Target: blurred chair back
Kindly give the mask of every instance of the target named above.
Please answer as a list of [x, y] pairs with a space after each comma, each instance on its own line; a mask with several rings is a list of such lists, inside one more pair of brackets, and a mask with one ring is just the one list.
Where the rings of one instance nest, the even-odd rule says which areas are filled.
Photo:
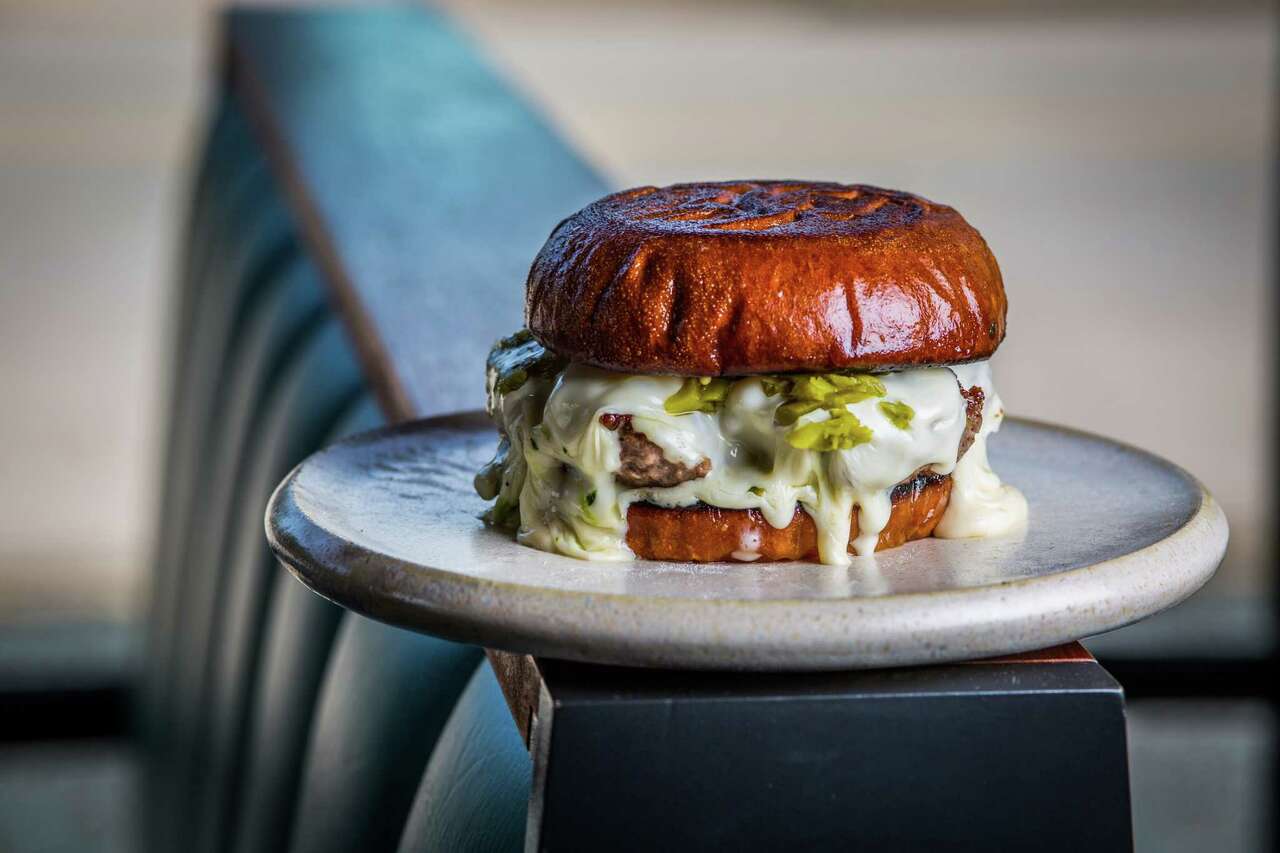
[[352, 614], [345, 616], [318, 703], [295, 815], [291, 851], [305, 852], [395, 849], [424, 769], [453, 706], [482, 657], [480, 650], [389, 627]]
[[400, 853], [431, 853], [435, 851], [480, 851], [516, 850], [523, 849], [532, 769], [529, 757], [512, 722], [500, 687], [492, 669], [484, 663], [476, 668], [440, 737], [422, 779], [399, 847]]
[[530, 762], [481, 650], [384, 626], [342, 611], [304, 588], [274, 562], [263, 537], [262, 516], [270, 492], [288, 470], [324, 444], [383, 422], [368, 393], [346, 332], [329, 305], [324, 284], [307, 256], [265, 157], [234, 94], [224, 94], [212, 125], [193, 197], [176, 326], [171, 423], [143, 706], [144, 738], [149, 748], [146, 834], [151, 851], [391, 850], [424, 848], [420, 838], [451, 837], [451, 849], [514, 849], [522, 844]]

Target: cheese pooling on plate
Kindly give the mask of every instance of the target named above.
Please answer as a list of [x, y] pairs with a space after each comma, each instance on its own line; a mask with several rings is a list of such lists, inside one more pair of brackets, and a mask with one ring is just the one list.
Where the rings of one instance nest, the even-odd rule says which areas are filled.
[[[488, 410], [502, 434], [498, 452], [474, 480], [480, 496], [497, 500], [486, 516], [492, 524], [515, 527], [521, 544], [592, 561], [633, 559], [626, 542], [627, 508], [635, 502], [670, 508], [702, 504], [727, 509], [756, 509], [773, 528], [787, 527], [799, 506], [812, 517], [817, 531], [819, 559], [826, 564], [848, 564], [852, 523], [856, 510], [859, 534], [850, 547], [857, 555], [870, 555], [890, 517], [893, 487], [925, 472], [953, 476], [950, 502], [933, 535], [950, 538], [1000, 535], [1024, 524], [1027, 504], [1017, 489], [1003, 485], [987, 463], [986, 437], [998, 430], [1004, 414], [987, 362], [877, 374], [841, 373], [711, 378], [621, 374], [559, 359], [523, 332], [495, 345], [487, 369]], [[733, 556], [746, 562], [759, 557], [747, 548]]]

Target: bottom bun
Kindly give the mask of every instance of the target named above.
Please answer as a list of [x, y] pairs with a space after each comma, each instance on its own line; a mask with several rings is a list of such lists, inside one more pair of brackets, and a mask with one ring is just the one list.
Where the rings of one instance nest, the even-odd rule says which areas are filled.
[[[774, 528], [757, 509], [724, 509], [702, 504], [684, 508], [663, 508], [648, 504], [633, 504], [628, 508], [626, 542], [636, 556], [643, 559], [688, 562], [817, 559], [817, 528], [808, 513], [798, 506], [790, 523], [785, 528]], [[939, 522], [948, 504], [952, 483], [950, 476], [923, 475], [894, 488], [890, 520], [878, 538], [877, 551], [898, 546], [908, 541], [929, 537]], [[856, 508], [849, 540], [851, 544], [859, 533]]]

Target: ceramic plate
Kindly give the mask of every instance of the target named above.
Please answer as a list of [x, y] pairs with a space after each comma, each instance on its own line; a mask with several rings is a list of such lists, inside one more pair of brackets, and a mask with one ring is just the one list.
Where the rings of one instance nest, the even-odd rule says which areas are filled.
[[392, 624], [492, 648], [601, 663], [702, 669], [817, 670], [908, 665], [989, 656], [1041, 648], [1120, 627], [1175, 605], [1206, 582], [1222, 559], [1227, 540], [1226, 518], [1207, 491], [1189, 473], [1151, 454], [1095, 436], [1011, 418], [989, 444], [993, 467], [1028, 496], [1031, 516], [1024, 534], [985, 540], [922, 540], [838, 567], [807, 563], [740, 563], [586, 562], [529, 549], [479, 521], [486, 504], [472, 490], [472, 476], [492, 455], [497, 436], [487, 419], [477, 413], [432, 419], [356, 436], [317, 453], [292, 472], [274, 493], [267, 512], [268, 537], [279, 558], [308, 586], [345, 607]]

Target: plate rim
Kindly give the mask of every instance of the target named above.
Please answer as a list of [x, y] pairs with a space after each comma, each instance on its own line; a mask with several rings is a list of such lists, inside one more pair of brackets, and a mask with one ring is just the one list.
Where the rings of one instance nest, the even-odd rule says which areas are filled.
[[[413, 420], [352, 435], [309, 455], [282, 480], [269, 499], [264, 518], [267, 540], [278, 560], [308, 588], [347, 609], [404, 628], [519, 653], [530, 653], [599, 663], [703, 669], [824, 670], [924, 664], [1025, 651], [1112, 630], [1162, 612], [1191, 596], [1213, 576], [1225, 553], [1229, 532], [1224, 512], [1203, 484], [1183, 468], [1145, 449], [1079, 429], [1028, 418], [1010, 417], [1011, 422], [1120, 448], [1174, 472], [1199, 491], [1200, 503], [1183, 523], [1167, 535], [1140, 548], [1097, 562], [1043, 575], [1031, 575], [971, 587], [842, 598], [704, 598], [610, 592], [585, 592], [477, 576], [377, 552], [331, 533], [300, 509], [292, 490], [304, 468], [322, 456], [348, 446], [419, 433], [432, 428], [477, 429], [491, 425], [484, 413], [473, 410]], [[1147, 597], [1155, 606], [1138, 608], [1125, 619], [1100, 618], [1095, 630], [1031, 644], [991, 643], [977, 652], [925, 646], [918, 654], [873, 654], [819, 650], [822, 642], [789, 640], [765, 660], [733, 653], [757, 648], [761, 643], [706, 647], [691, 637], [656, 644], [652, 655], [636, 653], [634, 630], [613, 631], [606, 648], [586, 649], [583, 645], [602, 641], [566, 636], [564, 624], [539, 626], [516, 609], [478, 605], [470, 596], [513, 596], [545, 602], [583, 599], [636, 613], [650, 610], [704, 612], [710, 607], [744, 610], [746, 619], [764, 612], [779, 615], [802, 608], [807, 613], [848, 617], [861, 608], [910, 612], [912, 607], [935, 606], [939, 598], [969, 607], [1025, 586], [1053, 594], [1051, 586], [1086, 587], [1092, 582], [1107, 586], [1099, 575], [1124, 579], [1125, 573], [1159, 557], [1158, 552], [1186, 547], [1203, 552], [1200, 560], [1184, 559], [1181, 571], [1168, 571], [1169, 589]], [[407, 570], [422, 579], [416, 587], [439, 586], [464, 591], [449, 602], [398, 597], [393, 590], [372, 583], [355, 590], [350, 573], [337, 570], [317, 555], [337, 553], [381, 563], [383, 578]], [[1074, 589], [1073, 600], [1044, 614], [1059, 614], [1090, 604], [1088, 589]], [[306, 548], [289, 521], [301, 522], [310, 536], [322, 541]], [[515, 631], [530, 642], [511, 641], [505, 637]], [[511, 539], [511, 548], [528, 548]]]

